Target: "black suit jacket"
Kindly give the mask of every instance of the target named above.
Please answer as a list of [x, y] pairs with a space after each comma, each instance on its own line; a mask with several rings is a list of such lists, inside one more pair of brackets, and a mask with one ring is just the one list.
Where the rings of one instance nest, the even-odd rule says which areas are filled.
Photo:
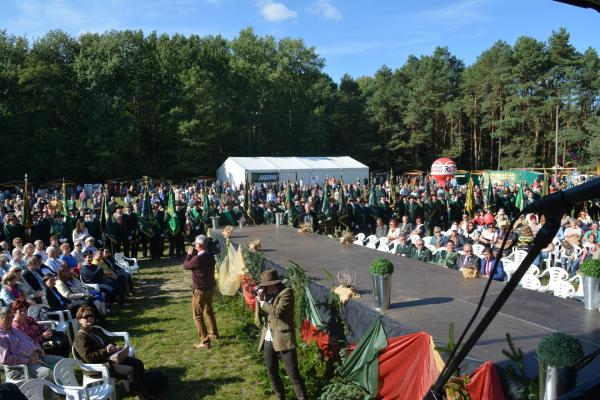
[[38, 280], [34, 275], [34, 274], [38, 274], [41, 278], [41, 275], [37, 273], [39, 272], [34, 272], [28, 269], [26, 269], [22, 274], [23, 279], [31, 286], [34, 291], [42, 291], [44, 288]]
[[459, 255], [455, 264], [455, 269], [459, 269], [463, 267], [464, 266], [469, 265], [478, 269], [479, 269], [480, 263], [480, 258], [472, 254], [470, 259], [468, 263], [466, 263], [466, 260], [467, 256], [463, 254], [459, 254]]
[[56, 288], [52, 289], [47, 286], [45, 294], [46, 299], [51, 311], [65, 310], [68, 304], [71, 304], [71, 301], [61, 295]]

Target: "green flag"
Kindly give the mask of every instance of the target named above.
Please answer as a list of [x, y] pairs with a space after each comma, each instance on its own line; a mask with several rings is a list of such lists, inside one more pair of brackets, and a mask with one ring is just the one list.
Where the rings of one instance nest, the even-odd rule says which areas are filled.
[[490, 209], [492, 208], [494, 204], [493, 193], [493, 189], [491, 181], [489, 178], [487, 191], [486, 196], [486, 198], [487, 208]]
[[519, 209], [519, 210], [523, 210], [524, 206], [524, 196], [522, 187], [522, 183], [518, 185], [520, 186], [519, 187], [517, 195], [515, 199], [515, 207]]
[[65, 217], [65, 224], [68, 231], [70, 233], [73, 231], [74, 227], [73, 220], [71, 217], [67, 203], [67, 197], [66, 184], [63, 178], [62, 187], [62, 206]]
[[382, 316], [379, 316], [369, 329], [363, 336], [350, 356], [345, 361], [340, 369], [340, 375], [357, 384], [365, 389], [370, 393], [373, 399], [377, 396], [379, 388], [379, 351], [387, 347], [387, 338], [381, 322]]
[[475, 202], [474, 189], [473, 180], [471, 177], [469, 180], [467, 192], [466, 197], [465, 210], [469, 216], [470, 217], [472, 218], [474, 214], [475, 208]]
[[210, 214], [209, 216], [210, 211], [209, 210], [209, 205], [208, 188], [203, 191], [202, 203], [203, 217], [205, 223], [209, 223]]
[[549, 193], [549, 178], [546, 170], [544, 169], [543, 183], [542, 186], [542, 197], [547, 196]]
[[304, 287], [304, 314], [307, 320], [315, 327], [320, 330], [324, 330], [326, 327], [321, 318], [315, 303], [315, 301], [308, 287], [308, 283]]
[[165, 220], [167, 229], [171, 235], [175, 235], [179, 232], [181, 225], [181, 221], [179, 221], [179, 217], [176, 212], [175, 205], [175, 194], [172, 187], [168, 195], [168, 201], [167, 208], [165, 214]]

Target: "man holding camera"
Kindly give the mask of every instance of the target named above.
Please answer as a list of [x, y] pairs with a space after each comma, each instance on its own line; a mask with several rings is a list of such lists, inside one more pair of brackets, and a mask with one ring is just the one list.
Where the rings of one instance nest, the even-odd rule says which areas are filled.
[[198, 235], [195, 239], [193, 247], [189, 247], [186, 258], [183, 265], [184, 270], [192, 271], [193, 288], [192, 305], [193, 316], [198, 332], [200, 339], [200, 343], [194, 345], [194, 349], [204, 349], [208, 350], [210, 347], [211, 338], [218, 338], [219, 334], [217, 329], [216, 320], [212, 305], [216, 284], [214, 275], [216, 262], [213, 254], [208, 251], [209, 238], [204, 235]]
[[263, 351], [265, 361], [268, 371], [270, 382], [278, 400], [285, 399], [285, 392], [279, 372], [279, 366], [278, 357], [282, 359], [297, 399], [306, 400], [307, 396], [302, 378], [299, 373], [296, 349], [295, 327], [294, 320], [294, 294], [292, 288], [285, 288], [276, 270], [266, 270], [261, 275], [261, 280], [258, 286], [257, 296], [258, 302], [256, 309], [258, 320], [263, 322], [262, 331], [258, 349]]

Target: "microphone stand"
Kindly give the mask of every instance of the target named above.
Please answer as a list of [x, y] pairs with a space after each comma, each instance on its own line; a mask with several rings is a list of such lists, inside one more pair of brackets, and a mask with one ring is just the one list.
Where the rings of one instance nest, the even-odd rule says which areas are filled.
[[537, 256], [554, 238], [560, 227], [560, 222], [566, 205], [560, 201], [556, 201], [555, 207], [548, 207], [544, 213], [545, 218], [545, 222], [534, 239], [532, 247], [520, 265], [492, 305], [476, 327], [471, 335], [460, 349], [456, 356], [450, 360], [444, 373], [440, 375], [435, 383], [431, 388], [429, 392], [425, 395], [424, 400], [439, 400], [444, 398], [444, 388], [447, 381], [451, 378], [453, 373], [456, 371], [508, 299]]

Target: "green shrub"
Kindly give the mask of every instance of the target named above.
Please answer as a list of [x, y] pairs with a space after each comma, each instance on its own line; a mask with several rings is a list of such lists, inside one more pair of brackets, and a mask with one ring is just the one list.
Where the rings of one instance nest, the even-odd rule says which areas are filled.
[[254, 282], [256, 283], [260, 282], [260, 275], [262, 271], [265, 258], [264, 254], [260, 251], [250, 252], [247, 245], [242, 245], [242, 253], [247, 273]]
[[584, 276], [588, 276], [596, 278], [600, 278], [600, 260], [588, 258], [582, 263], [579, 269]]
[[362, 400], [368, 397], [368, 393], [362, 387], [352, 382], [340, 379], [336, 379], [325, 387], [319, 399], [320, 400]]
[[386, 258], [381, 257], [374, 260], [371, 265], [370, 270], [373, 275], [387, 275], [393, 273], [394, 268], [392, 262]]
[[539, 359], [551, 367], [560, 368], [573, 366], [583, 355], [583, 350], [580, 342], [574, 337], [560, 332], [556, 332], [542, 338], [538, 345], [537, 353]]

